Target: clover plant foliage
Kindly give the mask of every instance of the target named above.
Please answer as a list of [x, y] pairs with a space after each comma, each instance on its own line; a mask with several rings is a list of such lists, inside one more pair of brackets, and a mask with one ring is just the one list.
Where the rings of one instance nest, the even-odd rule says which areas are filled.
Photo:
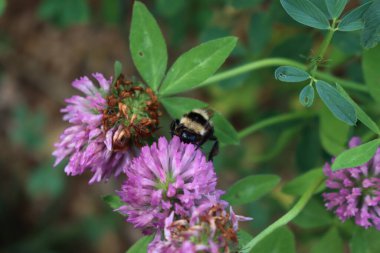
[[275, 74], [276, 79], [277, 79], [284, 82], [299, 82], [307, 80], [310, 78], [310, 75], [306, 72], [303, 70], [299, 69], [295, 67], [289, 66], [283, 66], [276, 69]]
[[[98, 73], [79, 78], [71, 84], [81, 95], [75, 95], [65, 100], [66, 105], [61, 111], [68, 126], [54, 146], [55, 167], [62, 163], [67, 176], [84, 176], [91, 172], [90, 185], [121, 178], [121, 184], [108, 184], [115, 189], [101, 197], [105, 203], [143, 235], [126, 252], [172, 253], [179, 252], [273, 252], [292, 253], [298, 251], [298, 245], [308, 245], [312, 253], [325, 252], [343, 252], [350, 247], [355, 252], [378, 252], [380, 248], [375, 242], [380, 234], [380, 136], [379, 120], [380, 88], [379, 1], [365, 1], [360, 5], [357, 1], [341, 0], [282, 0], [278, 2], [237, 0], [211, 3], [207, 1], [179, 1], [175, 3], [160, 0], [156, 3], [132, 1], [129, 36], [130, 67], [115, 60], [112, 77]], [[337, 32], [347, 34], [357, 31], [357, 46], [360, 38], [363, 48], [356, 55], [348, 54], [332, 41]], [[174, 32], [185, 31], [189, 28], [203, 27], [202, 39], [194, 39], [196, 32], [190, 34], [190, 42], [179, 45], [171, 41]], [[283, 57], [298, 51], [286, 45], [288, 36], [296, 49], [305, 43], [291, 33], [311, 34], [306, 56]], [[43, 2], [37, 13], [48, 19], [55, 15], [63, 22], [55, 7], [49, 10], [51, 3]], [[208, 22], [226, 21], [218, 27], [205, 26], [205, 11], [221, 11], [222, 15], [214, 15]], [[249, 29], [229, 29], [229, 22], [247, 23]], [[239, 84], [226, 86], [222, 81], [240, 80]], [[299, 233], [305, 233], [310, 240], [305, 244]], [[260, 11], [265, 10], [279, 14], [264, 16]], [[237, 16], [246, 12], [251, 16], [241, 20]], [[23, 122], [16, 119], [15, 128], [19, 129]], [[135, 72], [135, 77], [127, 75], [126, 70]], [[279, 55], [284, 48], [289, 52]]]
[[314, 100], [315, 93], [314, 88], [312, 85], [306, 85], [302, 90], [299, 95], [299, 100], [302, 105], [306, 107], [310, 107], [313, 104]]

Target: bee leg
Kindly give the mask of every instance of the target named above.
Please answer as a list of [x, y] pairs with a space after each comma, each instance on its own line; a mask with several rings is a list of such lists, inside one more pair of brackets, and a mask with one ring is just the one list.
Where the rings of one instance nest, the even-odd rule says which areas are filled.
[[219, 143], [217, 139], [213, 136], [214, 137], [210, 138], [210, 140], [214, 140], [215, 141], [213, 145], [209, 154], [208, 159], [210, 161], [212, 161], [214, 156], [216, 156], [219, 152]]
[[196, 149], [194, 150], [198, 150], [200, 147], [201, 149], [201, 147], [207, 140], [207, 138], [203, 137], [201, 138], [203, 139], [199, 140], [201, 141], [195, 144], [196, 145]]
[[201, 138], [197, 144], [196, 145], [196, 150], [198, 150], [204, 143], [210, 139], [210, 135], [212, 137], [213, 132], [211, 132], [206, 135], [201, 137]]
[[171, 123], [170, 128], [170, 133], [173, 138], [174, 132], [176, 128], [179, 124], [179, 120], [177, 118], [175, 121], [174, 119]]

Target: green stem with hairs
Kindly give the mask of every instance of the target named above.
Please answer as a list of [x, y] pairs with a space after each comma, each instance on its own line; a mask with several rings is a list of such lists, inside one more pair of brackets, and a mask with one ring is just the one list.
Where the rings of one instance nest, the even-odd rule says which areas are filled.
[[284, 123], [284, 122], [313, 117], [317, 114], [315, 112], [305, 111], [301, 111], [299, 112], [294, 112], [276, 116], [263, 120], [254, 124], [239, 132], [238, 135], [239, 139], [241, 139], [255, 132], [267, 127], [278, 124]]
[[[243, 65], [223, 72], [217, 74], [211, 77], [198, 86], [199, 87], [205, 86], [210, 84], [234, 77], [242, 74], [250, 72], [256, 70], [269, 67], [275, 67], [284, 65], [296, 67], [307, 71], [307, 66], [299, 62], [292, 60], [284, 58], [267, 58], [249, 63]], [[366, 86], [360, 83], [345, 80], [326, 73], [315, 71], [315, 77], [323, 79], [330, 82], [334, 82], [338, 83], [345, 88], [362, 92], [367, 93], [369, 92]]]
[[251, 251], [258, 243], [277, 229], [285, 225], [295, 218], [303, 209], [313, 195], [314, 192], [318, 189], [320, 185], [324, 180], [324, 175], [322, 175], [316, 179], [305, 192], [294, 206], [283, 216], [275, 222], [270, 225], [255, 237], [247, 244], [244, 247], [241, 251], [247, 253]]

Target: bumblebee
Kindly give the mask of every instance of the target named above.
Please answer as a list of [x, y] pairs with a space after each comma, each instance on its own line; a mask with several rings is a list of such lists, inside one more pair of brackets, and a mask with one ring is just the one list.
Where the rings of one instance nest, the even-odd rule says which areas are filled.
[[203, 144], [209, 140], [214, 142], [212, 147], [208, 156], [208, 160], [212, 160], [214, 156], [218, 155], [219, 147], [218, 141], [214, 134], [214, 128], [211, 119], [213, 112], [208, 109], [194, 109], [188, 113], [184, 114], [180, 120], [176, 119], [172, 121], [170, 128], [172, 137], [177, 136], [185, 143], [190, 143], [200, 148]]

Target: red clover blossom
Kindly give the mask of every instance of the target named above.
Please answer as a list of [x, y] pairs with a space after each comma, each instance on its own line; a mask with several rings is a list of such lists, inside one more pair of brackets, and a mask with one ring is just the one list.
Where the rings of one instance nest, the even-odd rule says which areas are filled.
[[169, 143], [164, 137], [161, 137], [158, 142], [150, 146], [146, 146], [141, 149], [140, 156], [135, 158], [131, 164], [126, 170], [127, 179], [118, 193], [121, 198], [126, 204], [118, 210], [128, 216], [127, 221], [133, 223], [137, 228], [141, 228], [145, 234], [150, 234], [159, 229], [164, 228], [164, 222], [173, 210], [176, 216], [181, 217], [189, 217], [192, 207], [199, 205], [206, 195], [213, 195], [220, 196], [222, 192], [216, 189], [217, 178], [212, 163], [206, 159], [205, 155], [193, 145], [182, 143], [178, 137], [174, 137]]
[[52, 155], [56, 157], [55, 166], [59, 164], [63, 159], [68, 158], [68, 163], [64, 171], [69, 175], [79, 175], [89, 170], [93, 173], [90, 183], [98, 182], [120, 174], [129, 164], [134, 155], [138, 152], [137, 147], [142, 145], [145, 139], [151, 136], [157, 128], [159, 115], [157, 98], [150, 88], [146, 88], [141, 84], [125, 81], [121, 74], [113, 86], [111, 80], [106, 80], [102, 74], [97, 73], [92, 75], [96, 79], [97, 85], [87, 77], [83, 77], [73, 82], [73, 87], [83, 92], [85, 96], [75, 95], [65, 101], [68, 105], [60, 111], [64, 113], [63, 119], [71, 124], [60, 137], [60, 141], [55, 144], [56, 148]]
[[[379, 148], [372, 159], [366, 163], [360, 166], [336, 171], [331, 170], [330, 164], [326, 163], [324, 167], [324, 172], [327, 177], [326, 186], [330, 191], [323, 194], [326, 204], [327, 209], [333, 210], [340, 220], [344, 221], [350, 218], [354, 218], [356, 224], [365, 228], [374, 227], [380, 231], [380, 150]], [[349, 143], [349, 147], [352, 148], [360, 144], [360, 139], [354, 136]]]

